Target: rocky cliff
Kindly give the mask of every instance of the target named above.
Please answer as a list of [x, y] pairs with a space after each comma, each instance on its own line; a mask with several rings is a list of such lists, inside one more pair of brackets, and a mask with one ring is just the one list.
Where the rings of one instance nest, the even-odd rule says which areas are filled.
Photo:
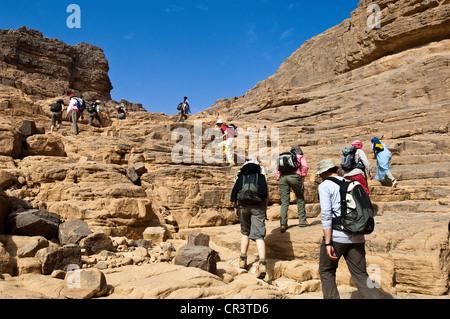
[[[111, 120], [107, 127], [98, 128], [82, 125], [82, 133], [77, 137], [70, 136], [69, 122], [58, 133], [48, 134], [49, 118], [45, 112], [37, 112], [32, 116], [37, 126], [36, 134], [26, 137], [19, 128], [26, 113], [15, 112], [25, 105], [33, 106], [77, 88], [87, 94], [108, 99], [107, 62], [101, 62], [92, 83], [71, 84], [70, 79], [86, 71], [66, 72], [55, 55], [31, 63], [24, 53], [2, 59], [2, 72], [7, 71], [10, 80], [3, 81], [0, 88], [0, 168], [4, 173], [0, 179], [4, 193], [0, 193], [0, 203], [10, 201], [9, 207], [0, 211], [5, 217], [11, 210], [23, 208], [23, 199], [32, 207], [58, 214], [62, 221], [84, 219], [93, 231], [102, 231], [109, 235], [140, 239], [148, 226], [163, 226], [167, 237], [174, 240], [185, 239], [190, 231], [195, 230], [209, 234], [214, 245], [221, 248], [221, 259], [235, 267], [240, 237], [239, 227], [230, 207], [229, 199], [235, 173], [240, 168], [194, 160], [193, 150], [207, 150], [209, 141], [206, 129], [214, 128], [217, 118], [237, 124], [240, 130], [265, 128], [279, 130], [280, 152], [296, 144], [302, 147], [310, 166], [310, 173], [305, 182], [307, 213], [312, 226], [302, 229], [292, 227], [282, 235], [279, 230], [280, 197], [274, 174], [269, 175], [269, 217], [267, 242], [269, 258], [275, 262], [269, 270], [275, 285], [291, 297], [307, 291], [320, 291], [317, 274], [318, 249], [322, 233], [317, 195], [316, 162], [329, 156], [339, 162], [341, 150], [356, 139], [363, 141], [366, 154], [371, 155], [370, 140], [375, 136], [385, 141], [394, 155], [391, 168], [400, 185], [395, 189], [375, 181], [368, 181], [376, 212], [376, 231], [367, 238], [367, 261], [381, 271], [382, 289], [393, 295], [403, 296], [410, 293], [439, 296], [448, 294], [450, 265], [449, 231], [450, 211], [449, 183], [450, 71], [450, 4], [446, 1], [379, 1], [381, 12], [381, 28], [367, 28], [369, 1], [362, 0], [350, 19], [308, 41], [289, 57], [274, 75], [258, 84], [242, 97], [219, 101], [212, 107], [191, 117], [186, 123], [176, 124], [174, 117], [143, 112], [133, 113], [124, 121]], [[48, 69], [61, 71], [61, 86], [44, 89], [30, 84], [33, 76], [44, 77], [46, 67], [38, 68], [45, 61], [53, 66]], [[180, 138], [174, 132], [186, 133], [189, 161], [175, 165], [173, 150]], [[338, 275], [340, 285], [352, 286], [344, 264]], [[197, 296], [215, 295], [210, 289], [196, 285]], [[295, 226], [295, 201], [292, 197], [291, 226]], [[2, 31], [12, 35], [30, 31]], [[230, 274], [229, 266], [223, 265], [222, 272]], [[280, 266], [276, 260], [291, 261]], [[203, 138], [199, 141], [194, 133], [199, 132]], [[53, 46], [55, 40], [43, 40]], [[31, 48], [17, 51], [31, 52]], [[41, 70], [35, 76], [32, 70]]]

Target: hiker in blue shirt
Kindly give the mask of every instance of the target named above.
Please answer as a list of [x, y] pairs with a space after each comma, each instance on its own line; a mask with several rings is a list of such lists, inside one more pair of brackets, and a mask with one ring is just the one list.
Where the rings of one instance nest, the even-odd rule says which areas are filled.
[[397, 187], [398, 183], [392, 174], [390, 170], [390, 162], [392, 155], [388, 148], [386, 144], [382, 142], [377, 138], [372, 138], [372, 148], [376, 157], [377, 161], [377, 174], [375, 177], [378, 181], [383, 182], [388, 181], [392, 183], [392, 187]]

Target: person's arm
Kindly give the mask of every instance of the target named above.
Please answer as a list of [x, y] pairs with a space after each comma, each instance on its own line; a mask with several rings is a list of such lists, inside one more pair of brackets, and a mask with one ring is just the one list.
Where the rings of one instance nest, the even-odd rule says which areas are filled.
[[358, 150], [358, 153], [359, 159], [363, 164], [365, 168], [368, 172], [370, 179], [373, 179], [372, 167], [364, 151], [362, 150]]
[[332, 261], [337, 260], [332, 243], [332, 221], [333, 217], [330, 191], [323, 182], [319, 187], [319, 193], [321, 212], [321, 216], [323, 232], [325, 239], [325, 243], [326, 247], [327, 255]]
[[306, 177], [308, 173], [309, 169], [308, 164], [306, 160], [305, 156], [300, 156], [301, 171], [301, 175], [302, 177]]

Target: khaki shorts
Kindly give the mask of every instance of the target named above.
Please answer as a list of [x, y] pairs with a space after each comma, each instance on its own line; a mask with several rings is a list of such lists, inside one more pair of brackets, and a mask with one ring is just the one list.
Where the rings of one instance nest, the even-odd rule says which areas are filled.
[[239, 205], [239, 214], [241, 226], [241, 233], [246, 236], [249, 236], [250, 239], [254, 241], [259, 240], [263, 240], [266, 235], [266, 227], [265, 223], [266, 219], [266, 207], [264, 201], [263, 203], [250, 205], [242, 204]]

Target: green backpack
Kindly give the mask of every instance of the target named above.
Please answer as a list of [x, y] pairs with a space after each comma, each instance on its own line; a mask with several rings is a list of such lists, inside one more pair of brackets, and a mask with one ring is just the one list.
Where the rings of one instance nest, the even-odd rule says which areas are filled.
[[237, 196], [238, 200], [240, 203], [249, 204], [255, 204], [263, 202], [259, 195], [258, 186], [259, 178], [259, 174], [254, 173], [254, 174], [247, 175], [243, 175], [243, 185]]

